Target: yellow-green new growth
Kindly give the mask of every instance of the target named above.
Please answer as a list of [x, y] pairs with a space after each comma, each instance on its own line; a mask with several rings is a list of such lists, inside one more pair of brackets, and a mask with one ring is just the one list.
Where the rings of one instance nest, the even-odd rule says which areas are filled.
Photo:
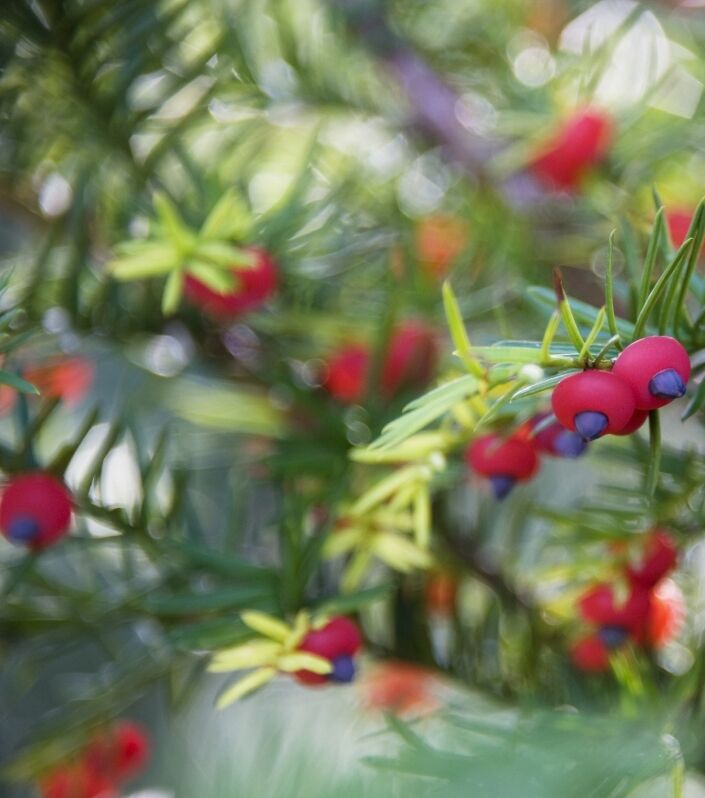
[[210, 672], [221, 673], [239, 670], [254, 669], [223, 692], [217, 700], [217, 708], [222, 709], [272, 680], [280, 672], [292, 673], [301, 670], [306, 670], [323, 675], [330, 673], [333, 667], [328, 660], [317, 655], [297, 650], [307, 633], [312, 629], [325, 624], [325, 618], [311, 619], [306, 612], [299, 612], [291, 626], [277, 618], [259, 611], [246, 611], [241, 614], [242, 621], [260, 636], [245, 643], [217, 651], [212, 657], [208, 668]]
[[186, 275], [191, 275], [213, 290], [222, 293], [234, 290], [237, 286], [233, 268], [247, 268], [253, 265], [253, 258], [246, 250], [233, 244], [237, 240], [242, 240], [250, 229], [252, 221], [244, 201], [232, 190], [228, 190], [219, 199], [199, 230], [192, 229], [184, 220], [176, 207], [167, 196], [159, 192], [154, 195], [153, 203], [157, 218], [154, 233], [149, 239], [122, 242], [116, 249], [116, 256], [106, 266], [117, 280], [130, 281], [162, 276], [166, 277], [162, 301], [162, 311], [167, 314], [175, 311], [181, 299]]

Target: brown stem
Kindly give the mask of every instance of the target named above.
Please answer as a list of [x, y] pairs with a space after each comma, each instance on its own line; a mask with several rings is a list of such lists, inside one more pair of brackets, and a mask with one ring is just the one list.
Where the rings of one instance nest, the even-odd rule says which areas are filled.
[[383, 15], [380, 4], [374, 0], [332, 0], [343, 12], [349, 28], [385, 64], [404, 92], [413, 110], [415, 126], [427, 136], [442, 146], [470, 177], [484, 185], [497, 188], [510, 204], [527, 205], [545, 195], [543, 189], [531, 174], [525, 171], [517, 172], [497, 185], [487, 166], [491, 158], [501, 148], [501, 142], [485, 138], [467, 129], [460, 121], [457, 114], [460, 98], [457, 94], [410, 45], [392, 31]]

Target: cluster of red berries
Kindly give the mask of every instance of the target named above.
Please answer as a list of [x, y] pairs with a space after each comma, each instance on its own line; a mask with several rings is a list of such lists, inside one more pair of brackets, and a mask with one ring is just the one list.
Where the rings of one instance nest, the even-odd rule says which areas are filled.
[[543, 146], [540, 152], [531, 164], [531, 170], [543, 184], [552, 189], [574, 190], [579, 188], [589, 170], [598, 164], [607, 154], [613, 134], [613, 123], [609, 116], [602, 111], [592, 108], [586, 108], [569, 117]]
[[591, 633], [577, 641], [571, 649], [571, 658], [576, 667], [587, 672], [601, 672], [609, 667], [610, 653], [631, 642], [644, 647], [658, 647], [674, 635], [679, 626], [683, 610], [665, 602], [658, 588], [666, 576], [677, 564], [677, 549], [673, 539], [666, 531], [656, 530], [647, 536], [639, 561], [635, 564], [627, 564], [624, 569], [625, 595], [623, 601], [618, 601], [612, 585], [600, 584], [587, 591], [579, 600], [579, 611], [582, 619], [592, 627]]
[[356, 624], [347, 617], [337, 615], [320, 628], [309, 631], [299, 646], [297, 650], [321, 656], [331, 662], [332, 668], [331, 673], [324, 675], [305, 670], [295, 671], [294, 676], [300, 683], [308, 685], [321, 685], [329, 682], [340, 683], [350, 683], [355, 677], [355, 657], [362, 645], [362, 637]]
[[49, 474], [42, 472], [30, 472], [12, 478], [3, 491], [0, 497], [0, 532], [11, 542], [35, 550], [44, 548], [58, 541], [69, 531], [72, 515], [73, 505], [71, 496], [64, 484]]
[[577, 434], [556, 421], [546, 423], [551, 414], [543, 413], [532, 417], [506, 438], [493, 433], [473, 439], [466, 452], [466, 462], [473, 472], [488, 479], [496, 499], [502, 499], [509, 493], [516, 483], [530, 480], [537, 472], [540, 466], [540, 455], [546, 455], [556, 457], [575, 458], [581, 455], [586, 447], [585, 441]]
[[230, 292], [220, 294], [192, 275], [187, 275], [184, 286], [184, 292], [189, 300], [207, 314], [219, 320], [225, 320], [257, 309], [267, 302], [277, 289], [278, 283], [278, 269], [276, 263], [268, 252], [258, 247], [249, 247], [247, 251], [253, 256], [254, 262], [246, 268], [233, 268], [232, 273], [236, 281], [236, 287]]
[[123, 720], [93, 739], [74, 761], [63, 764], [44, 776], [38, 785], [43, 798], [117, 798], [124, 783], [134, 778], [144, 770], [150, 756], [150, 746], [146, 731], [139, 724]]
[[[387, 401], [404, 389], [424, 386], [432, 377], [438, 358], [438, 343], [435, 330], [420, 322], [407, 322], [398, 328], [391, 336], [382, 365], [379, 390], [382, 397]], [[371, 352], [367, 346], [360, 344], [351, 344], [340, 349], [329, 359], [323, 384], [328, 393], [340, 402], [347, 404], [357, 404], [363, 400], [368, 382], [371, 363]]]
[[634, 341], [619, 354], [611, 371], [587, 370], [567, 377], [558, 384], [552, 395], [553, 412], [563, 426], [578, 433], [586, 441], [593, 440], [605, 434], [627, 435], [633, 432], [643, 424], [651, 410], [659, 408], [684, 395], [691, 371], [691, 366], [687, 351], [676, 339], [666, 336], [651, 336]]

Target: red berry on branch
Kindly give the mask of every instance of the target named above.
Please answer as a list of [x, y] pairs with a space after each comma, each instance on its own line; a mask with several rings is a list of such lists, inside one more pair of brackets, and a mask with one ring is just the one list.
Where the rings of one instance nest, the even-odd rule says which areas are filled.
[[654, 588], [651, 595], [651, 611], [649, 619], [647, 634], [647, 641], [653, 648], [661, 648], [670, 642], [679, 634], [685, 622], [686, 608], [685, 600], [682, 592], [672, 579], [663, 579]]
[[264, 249], [250, 246], [247, 250], [254, 258], [254, 263], [248, 266], [233, 268], [232, 273], [236, 281], [235, 289], [226, 293], [219, 293], [191, 275], [187, 275], [184, 284], [184, 292], [188, 299], [206, 313], [218, 319], [226, 319], [255, 310], [260, 307], [275, 293], [278, 283], [278, 270], [275, 261]]
[[42, 798], [117, 798], [119, 793], [117, 785], [102, 775], [95, 772], [83, 762], [79, 762], [59, 767], [45, 776], [40, 780], [39, 787]]
[[334, 670], [328, 675], [319, 674], [306, 670], [300, 670], [294, 673], [295, 678], [303, 684], [318, 685], [331, 681], [345, 683], [353, 680], [355, 672], [354, 657], [360, 649], [362, 644], [362, 637], [356, 624], [351, 620], [343, 616], [339, 616], [332, 619], [321, 628], [309, 631], [298, 648], [299, 651], [315, 654], [330, 661]]
[[552, 394], [552, 408], [559, 422], [565, 427], [578, 433], [585, 440], [593, 440], [605, 434], [618, 432], [631, 420], [635, 409], [635, 401], [631, 387], [612, 372], [591, 370], [568, 376], [557, 385]]
[[36, 386], [44, 398], [59, 398], [69, 406], [78, 405], [88, 392], [93, 384], [94, 374], [94, 366], [89, 360], [79, 357], [67, 358], [59, 357], [40, 364], [28, 367], [23, 370], [23, 377], [29, 382]]
[[12, 542], [33, 549], [40, 549], [56, 542], [68, 532], [72, 514], [72, 501], [69, 492], [61, 482], [51, 475], [41, 472], [32, 472], [12, 478], [2, 493], [0, 500], [0, 530], [5, 537]]
[[652, 410], [663, 406], [675, 399], [684, 395], [691, 371], [690, 359], [686, 350], [676, 339], [666, 336], [651, 336], [635, 341], [620, 353], [614, 364], [613, 373], [631, 386], [634, 393], [636, 408], [644, 410]]
[[529, 441], [514, 437], [505, 439], [493, 434], [490, 434], [473, 439], [466, 452], [466, 462], [472, 471], [490, 480], [496, 499], [502, 499], [507, 495], [516, 482], [529, 480], [539, 469], [539, 460], [533, 447]]
[[394, 332], [390, 339], [388, 349], [384, 359], [381, 378], [382, 394], [390, 398], [403, 389], [423, 387], [432, 377], [438, 358], [438, 344], [435, 330], [419, 322], [407, 322]]
[[94, 771], [105, 775], [118, 782], [122, 782], [133, 778], [143, 771], [150, 757], [150, 745], [147, 731], [140, 724], [130, 721], [121, 721], [105, 733], [97, 737], [86, 750], [85, 759]]
[[645, 542], [641, 558], [638, 564], [628, 566], [627, 574], [631, 583], [636, 586], [647, 589], [654, 587], [664, 576], [674, 569], [677, 563], [678, 553], [676, 542], [668, 532], [661, 530], [656, 530], [649, 535]]
[[597, 634], [582, 639], [575, 643], [570, 652], [572, 662], [580, 670], [590, 673], [595, 673], [602, 672], [608, 669], [609, 665], [609, 650]]
[[616, 432], [612, 433], [613, 435], [624, 436], [631, 434], [643, 426], [649, 416], [649, 410], [640, 410], [636, 409], [631, 418], [623, 428]]
[[671, 240], [674, 246], [678, 248], [682, 245], [686, 238], [691, 224], [693, 213], [691, 210], [679, 209], [675, 209], [666, 212], [665, 217]]
[[[387, 401], [403, 389], [423, 387], [432, 377], [438, 357], [438, 346], [435, 330], [419, 322], [408, 322], [399, 327], [391, 336], [383, 361], [380, 379], [380, 393]], [[371, 356], [367, 347], [360, 344], [351, 344], [339, 350], [329, 359], [323, 384], [327, 391], [339, 401], [348, 404], [358, 403], [363, 401], [368, 382]]]
[[350, 404], [359, 403], [364, 397], [368, 377], [369, 363], [369, 353], [366, 347], [359, 345], [350, 345], [338, 351], [330, 360], [327, 365], [327, 373], [323, 383], [325, 388], [334, 398], [343, 403]]
[[434, 689], [437, 683], [434, 673], [428, 669], [406, 662], [385, 661], [376, 664], [372, 670], [366, 674], [361, 684], [363, 696], [363, 704], [369, 708], [400, 715], [430, 712], [438, 707], [439, 702]]
[[[587, 444], [577, 433], [564, 427], [560, 422], [555, 421], [540, 429], [532, 438], [534, 447], [539, 452], [550, 456], [567, 458], [571, 459], [579, 457], [585, 452]], [[550, 413], [542, 413], [531, 419], [529, 423], [533, 429], [549, 417]]]
[[630, 636], [638, 640], [643, 632], [648, 621], [650, 610], [650, 597], [648, 591], [640, 587], [633, 587], [623, 604], [617, 604], [613, 589], [610, 585], [600, 584], [586, 591], [580, 599], [578, 605], [581, 616], [586, 620], [602, 628], [607, 627], [611, 629], [620, 628], [627, 632], [623, 639]]
[[[694, 213], [694, 209], [677, 208], [666, 212], [665, 217], [671, 240], [674, 246], [678, 248], [683, 244], [688, 235]], [[702, 257], [703, 252], [702, 247], [698, 257]]]
[[579, 187], [589, 169], [598, 164], [607, 154], [612, 136], [613, 124], [609, 116], [605, 113], [596, 109], [584, 109], [566, 120], [555, 134], [543, 147], [540, 154], [532, 163], [531, 169], [542, 182], [551, 188], [574, 190]]

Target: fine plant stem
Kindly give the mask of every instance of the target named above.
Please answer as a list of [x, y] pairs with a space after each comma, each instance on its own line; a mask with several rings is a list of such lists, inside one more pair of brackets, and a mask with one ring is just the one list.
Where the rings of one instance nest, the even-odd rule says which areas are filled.
[[650, 453], [646, 478], [646, 495], [650, 500], [654, 497], [659, 478], [661, 455], [661, 440], [660, 419], [658, 410], [652, 410], [649, 415]]

